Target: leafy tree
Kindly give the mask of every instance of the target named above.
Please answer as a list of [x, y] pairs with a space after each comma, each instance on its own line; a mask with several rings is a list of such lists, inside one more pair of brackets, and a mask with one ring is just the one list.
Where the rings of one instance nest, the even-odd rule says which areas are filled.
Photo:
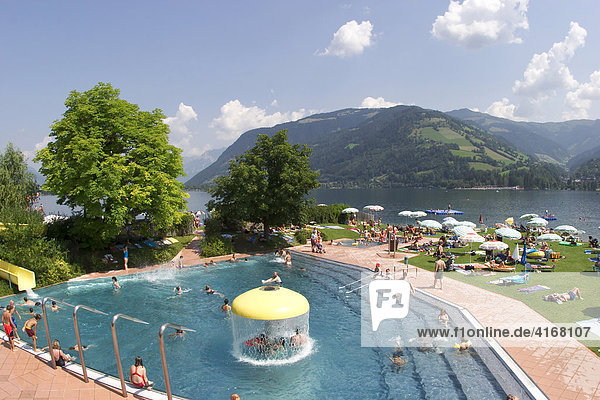
[[184, 173], [180, 150], [168, 143], [169, 127], [162, 122], [165, 117], [160, 110], [140, 111], [138, 106], [119, 98], [119, 90], [108, 84], [100, 83], [86, 92], [71, 91], [65, 103], [67, 109], [62, 118], [51, 126], [50, 143], [37, 153], [36, 160], [42, 163], [40, 171], [47, 177], [43, 188], [57, 195], [59, 204], [65, 204], [73, 208], [80, 207], [82, 218], [76, 219], [75, 233], [82, 244], [94, 247], [105, 244], [119, 234], [122, 228], [133, 222], [137, 214], [144, 214], [149, 222], [157, 229], [165, 229], [181, 221], [187, 195], [176, 178]]
[[30, 200], [35, 194], [38, 188], [33, 175], [27, 171], [27, 165], [23, 153], [11, 143], [8, 143], [4, 153], [0, 155], [0, 200], [0, 214], [5, 214], [5, 211], [11, 210], [11, 214], [18, 209], [22, 211], [27, 209]]
[[269, 227], [298, 221], [306, 203], [305, 196], [313, 189], [318, 187], [318, 173], [310, 169], [309, 157], [312, 150], [304, 145], [291, 145], [287, 140], [286, 130], [282, 130], [271, 136], [259, 135], [254, 147], [229, 162], [229, 174], [215, 178], [215, 185], [209, 191], [213, 198], [207, 205], [209, 210], [214, 209], [219, 216], [224, 219], [258, 222], [263, 223], [265, 235], [268, 236]]

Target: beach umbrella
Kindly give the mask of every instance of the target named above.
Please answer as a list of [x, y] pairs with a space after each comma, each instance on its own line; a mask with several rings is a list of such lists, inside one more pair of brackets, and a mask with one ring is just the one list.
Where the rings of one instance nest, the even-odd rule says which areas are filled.
[[510, 228], [500, 228], [495, 231], [495, 235], [511, 240], [518, 240], [522, 238], [522, 234], [518, 231], [514, 229]]
[[475, 228], [476, 226], [476, 224], [472, 222], [468, 221], [458, 221], [458, 225], [461, 226], [466, 226], [471, 228]]
[[428, 229], [433, 229], [438, 230], [442, 228], [442, 223], [441, 225], [438, 221], [432, 220], [425, 220], [419, 222], [419, 225], [424, 227]]
[[384, 207], [377, 205], [367, 205], [362, 208], [371, 211], [377, 212], [385, 210], [384, 209]]
[[481, 244], [479, 248], [483, 250], [488, 250], [499, 251], [507, 249], [509, 247], [506, 243], [499, 241], [488, 241]]
[[527, 224], [530, 227], [543, 227], [547, 226], [548, 223], [549, 222], [544, 219], [540, 218], [535, 217], [537, 218], [533, 218], [528, 221]]
[[449, 216], [442, 219], [444, 220], [441, 221], [445, 222], [448, 221], [452, 221], [456, 222], [457, 220], [453, 217]]
[[519, 252], [519, 247], [517, 242], [517, 246], [516, 244], [515, 249], [512, 256], [513, 260], [519, 260], [520, 257]]
[[481, 243], [486, 241], [484, 240], [486, 239], [474, 232], [470, 232], [460, 237], [459, 236], [459, 241], [469, 243], [471, 243], [471, 252], [469, 252], [470, 260], [470, 264], [471, 262], [472, 243], [478, 242]]
[[342, 210], [342, 213], [348, 214], [350, 213], [354, 214], [359, 212], [359, 210], [355, 208], [353, 208], [349, 207], [351, 208], [346, 208]]
[[412, 218], [418, 218], [427, 216], [427, 213], [422, 211], [414, 211], [416, 212], [411, 212], [413, 213], [409, 216]]
[[412, 216], [413, 211], [407, 210], [403, 211], [402, 211], [397, 214], [400, 216], [410, 217], [411, 214]]
[[508, 217], [510, 218], [507, 218], [504, 222], [509, 225], [514, 225], [514, 218], [512, 217]]
[[319, 204], [316, 206], [322, 207], [326, 207], [329, 205], [322, 203], [320, 204]]
[[550, 233], [545, 233], [547, 234], [543, 234], [537, 237], [537, 240], [546, 241], [561, 241], [563, 240], [562, 237], [556, 234]]
[[460, 237], [465, 235], [471, 233], [475, 234], [476, 233], [471, 227], [463, 226], [454, 226], [456, 227], [452, 228], [452, 232], [456, 235]]
[[529, 214], [525, 214], [519, 217], [519, 219], [524, 220], [530, 220], [534, 218], [538, 218], [539, 216], [538, 214], [532, 213], [527, 213]]
[[554, 228], [555, 233], [556, 232], [562, 232], [566, 233], [573, 234], [577, 233], [578, 231], [575, 227], [567, 225], [561, 225]]
[[446, 227], [450, 227], [461, 226], [459, 221], [455, 220], [447, 220], [442, 222], [442, 225]]

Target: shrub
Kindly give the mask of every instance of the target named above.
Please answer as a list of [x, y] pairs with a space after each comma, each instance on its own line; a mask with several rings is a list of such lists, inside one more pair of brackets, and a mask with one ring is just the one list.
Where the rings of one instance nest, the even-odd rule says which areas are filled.
[[206, 257], [211, 257], [229, 254], [233, 253], [233, 247], [231, 241], [218, 236], [208, 236], [201, 242], [202, 250], [201, 256]]
[[300, 231], [296, 231], [294, 235], [296, 242], [303, 245], [304, 244], [310, 239], [311, 235], [310, 231], [304, 230], [298, 230]]
[[321, 235], [322, 241], [325, 241], [329, 240], [329, 239], [328, 235], [326, 231], [320, 231]]

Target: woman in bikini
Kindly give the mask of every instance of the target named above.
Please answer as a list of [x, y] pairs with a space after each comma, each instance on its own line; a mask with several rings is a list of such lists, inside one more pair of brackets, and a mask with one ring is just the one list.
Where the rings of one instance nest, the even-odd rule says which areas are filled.
[[129, 372], [129, 379], [132, 385], [138, 388], [148, 388], [154, 384], [153, 382], [148, 380], [145, 367], [143, 365], [142, 357], [136, 356], [134, 365], [131, 366]]

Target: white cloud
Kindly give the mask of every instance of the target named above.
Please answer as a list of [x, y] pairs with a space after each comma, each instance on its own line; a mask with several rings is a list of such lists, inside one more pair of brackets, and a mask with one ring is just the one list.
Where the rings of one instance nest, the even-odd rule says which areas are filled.
[[491, 45], [503, 43], [521, 43], [522, 39], [514, 34], [517, 29], [528, 29], [527, 12], [528, 0], [465, 0], [461, 3], [451, 0], [447, 11], [444, 15], [438, 16], [433, 24], [431, 32], [438, 39], [445, 40], [472, 50], [486, 47]]
[[373, 42], [374, 34], [372, 33], [373, 27], [370, 21], [363, 21], [359, 24], [353, 19], [342, 26], [335, 32], [332, 40], [328, 48], [327, 48], [318, 55], [328, 55], [337, 56], [342, 58], [362, 54], [365, 48], [371, 46]]
[[546, 99], [551, 96], [555, 95], [557, 90], [562, 89], [573, 89], [577, 87], [578, 83], [573, 77], [569, 69], [565, 63], [569, 61], [573, 56], [577, 48], [584, 46], [587, 32], [575, 22], [571, 22], [571, 27], [565, 39], [561, 42], [554, 43], [549, 51], [538, 54], [534, 54], [527, 67], [524, 73], [524, 77], [522, 81], [516, 80], [512, 90], [515, 94], [529, 97], [531, 101], [538, 102]]
[[198, 135], [191, 131], [189, 126], [192, 121], [197, 121], [197, 114], [192, 107], [181, 102], [175, 115], [175, 116], [166, 118], [162, 121], [170, 126], [170, 143], [175, 146], [181, 148], [183, 156], [197, 156], [212, 148], [212, 146], [207, 144], [203, 144]]
[[49, 135], [46, 135], [42, 141], [35, 144], [34, 148], [33, 150], [23, 151], [23, 154], [26, 160], [30, 161], [31, 163], [33, 159], [38, 151], [44, 148], [50, 143], [51, 139]]
[[575, 90], [568, 92], [565, 98], [565, 109], [563, 112], [563, 119], [567, 120], [574, 119], [584, 119], [588, 118], [588, 111], [591, 106], [593, 100], [600, 100], [600, 70], [596, 70], [590, 76], [590, 82], [580, 84]]
[[485, 113], [498, 117], [505, 118], [513, 120], [524, 120], [516, 116], [515, 115], [515, 111], [517, 107], [515, 104], [511, 104], [508, 98], [505, 97], [498, 101], [492, 103], [485, 111]]
[[363, 99], [361, 104], [359, 108], [387, 108], [392, 107], [403, 104], [401, 103], [396, 103], [387, 101], [382, 97], [374, 98], [369, 96]]
[[228, 102], [221, 107], [219, 117], [213, 119], [209, 127], [217, 129], [217, 134], [220, 139], [229, 141], [237, 139], [242, 133], [248, 130], [261, 127], [270, 127], [285, 122], [296, 120], [308, 115], [305, 109], [283, 113], [277, 112], [268, 115], [266, 110], [256, 106], [246, 107], [239, 100], [235, 99]]

